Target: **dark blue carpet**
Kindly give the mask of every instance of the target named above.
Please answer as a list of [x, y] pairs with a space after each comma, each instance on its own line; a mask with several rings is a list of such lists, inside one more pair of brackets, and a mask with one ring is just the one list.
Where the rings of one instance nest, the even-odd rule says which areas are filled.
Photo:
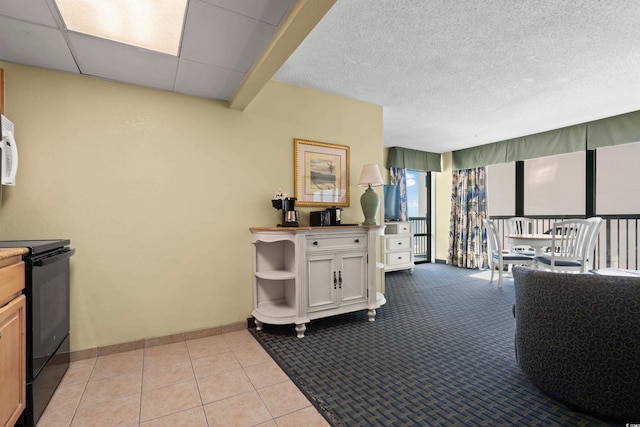
[[304, 339], [296, 338], [293, 326], [266, 326], [263, 332], [252, 331], [255, 337], [333, 426], [440, 426], [463, 425], [486, 426], [600, 426], [612, 424], [572, 409], [546, 396], [528, 381], [517, 365], [514, 352], [513, 281], [505, 278], [502, 290], [497, 288], [497, 279], [489, 284], [486, 273], [439, 264], [419, 264], [412, 275], [407, 270], [386, 274], [386, 305], [379, 309], [375, 322], [368, 322], [366, 310], [309, 322]]

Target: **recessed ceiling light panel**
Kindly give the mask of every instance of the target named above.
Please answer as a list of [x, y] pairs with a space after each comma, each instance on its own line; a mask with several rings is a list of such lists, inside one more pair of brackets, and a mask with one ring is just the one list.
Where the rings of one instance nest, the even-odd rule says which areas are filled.
[[55, 0], [67, 28], [69, 30], [173, 55], [178, 55], [183, 26], [187, 0]]

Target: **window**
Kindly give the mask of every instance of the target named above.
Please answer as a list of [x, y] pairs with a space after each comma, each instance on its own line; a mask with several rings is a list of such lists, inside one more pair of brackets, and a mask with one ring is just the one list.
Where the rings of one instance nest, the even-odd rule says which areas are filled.
[[524, 170], [524, 199], [525, 215], [584, 215], [585, 209], [585, 194], [586, 190], [585, 183], [586, 168], [585, 151], [528, 160], [525, 161]]
[[486, 167], [487, 175], [487, 194], [488, 216], [515, 216], [515, 162], [510, 163], [490, 165]]
[[407, 215], [410, 217], [415, 217], [419, 216], [419, 187], [417, 183], [419, 172], [410, 170], [407, 170], [406, 173], [407, 197]]
[[640, 189], [640, 184], [637, 178], [638, 159], [640, 159], [640, 142], [596, 149], [597, 172], [596, 183], [596, 211], [598, 215], [623, 214], [640, 214], [640, 200], [638, 196]]

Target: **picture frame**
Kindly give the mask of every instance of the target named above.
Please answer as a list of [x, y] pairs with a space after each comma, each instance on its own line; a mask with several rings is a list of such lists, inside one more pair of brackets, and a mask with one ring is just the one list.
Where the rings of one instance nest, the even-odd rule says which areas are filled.
[[299, 139], [294, 139], [294, 194], [296, 198], [296, 206], [341, 207], [348, 207], [350, 203], [350, 172], [349, 165], [350, 159], [349, 146]]

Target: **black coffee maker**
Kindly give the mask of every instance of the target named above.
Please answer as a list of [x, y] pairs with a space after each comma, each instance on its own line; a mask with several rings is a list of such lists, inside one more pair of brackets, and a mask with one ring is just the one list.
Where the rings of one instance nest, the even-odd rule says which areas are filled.
[[272, 206], [277, 209], [282, 211], [282, 223], [278, 226], [287, 227], [299, 227], [298, 217], [298, 213], [295, 209], [295, 202], [296, 198], [290, 197], [286, 198], [278, 199], [272, 199]]

